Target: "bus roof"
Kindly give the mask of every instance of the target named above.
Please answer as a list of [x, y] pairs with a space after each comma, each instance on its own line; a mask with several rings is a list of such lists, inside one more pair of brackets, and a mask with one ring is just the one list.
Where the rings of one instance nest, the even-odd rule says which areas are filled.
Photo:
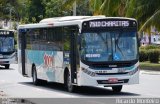
[[1, 30], [4, 31], [13, 31], [14, 32], [16, 30], [6, 29], [0, 29], [1, 32]]
[[60, 22], [69, 21], [82, 20], [92, 18], [94, 18], [99, 17], [97, 18], [103, 17], [103, 18], [106, 16], [65, 16], [67, 17], [62, 17], [50, 18], [44, 19], [40, 21], [40, 23], [44, 23], [53, 21], [54, 22]]
[[47, 18], [42, 20], [38, 23], [32, 24], [19, 25], [18, 29], [19, 28], [20, 29], [27, 28], [25, 29], [30, 28], [37, 28], [52, 27], [63, 26], [78, 25], [80, 27], [81, 27], [81, 23], [84, 21], [87, 21], [97, 19], [124, 19], [133, 20], [137, 21], [136, 20], [132, 18], [120, 17], [106, 17], [102, 15], [98, 16], [67, 16], [63, 17]]

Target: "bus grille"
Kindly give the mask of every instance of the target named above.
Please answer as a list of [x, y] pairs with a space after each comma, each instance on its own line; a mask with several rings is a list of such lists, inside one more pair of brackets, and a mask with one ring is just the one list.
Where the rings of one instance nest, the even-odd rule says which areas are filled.
[[128, 74], [128, 72], [124, 72], [120, 73], [95, 73], [98, 75], [117, 75]]
[[107, 80], [97, 80], [98, 84], [115, 84], [128, 83], [129, 79], [120, 79], [122, 80], [117, 80], [119, 81], [115, 83], [111, 83]]

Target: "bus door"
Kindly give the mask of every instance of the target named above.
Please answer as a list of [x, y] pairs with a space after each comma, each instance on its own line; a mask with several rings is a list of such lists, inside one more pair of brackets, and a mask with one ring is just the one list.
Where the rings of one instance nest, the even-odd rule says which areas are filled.
[[78, 57], [77, 50], [77, 32], [78, 34], [77, 29], [78, 31], [77, 26], [73, 26], [75, 27], [70, 27], [71, 29], [71, 33], [70, 37], [71, 35], [70, 40], [71, 38], [70, 44], [71, 48], [70, 46], [70, 58], [71, 72], [71, 79], [72, 83], [76, 84], [77, 82], [77, 60], [78, 62], [77, 55]]

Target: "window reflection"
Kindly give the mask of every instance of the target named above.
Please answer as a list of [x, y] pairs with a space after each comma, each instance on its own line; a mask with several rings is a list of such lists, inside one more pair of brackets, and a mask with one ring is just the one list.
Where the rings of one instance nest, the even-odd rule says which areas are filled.
[[14, 51], [14, 38], [12, 37], [0, 37], [0, 52], [9, 52]]
[[137, 46], [136, 33], [135, 31], [131, 31], [119, 32], [114, 31], [110, 32], [96, 32], [88, 33], [90, 32], [84, 33], [82, 35], [81, 47], [82, 46], [81, 52], [81, 56], [82, 60], [91, 61], [95, 62], [98, 61], [124, 61], [137, 59]]

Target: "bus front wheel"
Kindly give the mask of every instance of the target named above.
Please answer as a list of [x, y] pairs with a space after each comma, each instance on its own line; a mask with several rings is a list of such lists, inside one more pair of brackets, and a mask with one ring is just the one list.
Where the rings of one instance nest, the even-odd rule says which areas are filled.
[[5, 69], [9, 69], [10, 68], [10, 64], [6, 64], [5, 67]]
[[33, 84], [35, 85], [39, 85], [40, 83], [40, 81], [37, 77], [36, 67], [34, 65], [32, 69], [32, 74]]
[[69, 72], [67, 71], [65, 74], [65, 85], [67, 89], [67, 91], [72, 92], [74, 91], [74, 86], [71, 81], [71, 76]]
[[120, 86], [112, 86], [113, 93], [114, 92], [121, 92], [122, 88], [122, 85], [118, 85]]

